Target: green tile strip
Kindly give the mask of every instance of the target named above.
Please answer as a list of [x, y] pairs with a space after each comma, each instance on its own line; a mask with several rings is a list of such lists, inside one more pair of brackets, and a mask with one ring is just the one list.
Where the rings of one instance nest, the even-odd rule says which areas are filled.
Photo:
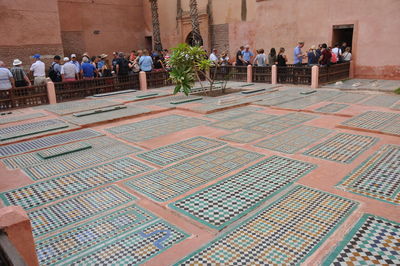
[[264, 91], [266, 91], [266, 89], [264, 88], [260, 89], [256, 89], [244, 91], [241, 92], [241, 94], [250, 94], [259, 92]]
[[323, 265], [400, 265], [400, 252], [399, 248], [400, 238], [400, 223], [388, 220], [384, 218], [368, 214], [364, 214], [362, 217], [353, 228], [345, 237], [323, 263]]
[[204, 98], [200, 97], [196, 97], [194, 98], [186, 99], [182, 100], [172, 101], [169, 103], [177, 105], [190, 102], [202, 100]]
[[86, 116], [93, 115], [101, 113], [109, 112], [127, 108], [127, 106], [121, 105], [117, 106], [107, 107], [105, 108], [92, 110], [90, 111], [81, 112], [77, 113], [74, 113], [73, 116], [77, 117], [81, 117]]
[[170, 207], [210, 227], [220, 230], [241, 217], [245, 215], [264, 202], [272, 197], [315, 168], [315, 165], [300, 161], [278, 156], [273, 156], [211, 186], [201, 190], [174, 203], [170, 204]]
[[305, 155], [323, 159], [343, 163], [350, 163], [365, 151], [376, 143], [379, 139], [374, 137], [344, 133], [340, 133], [315, 146], [303, 153]]
[[73, 143], [45, 150], [37, 152], [38, 155], [44, 159], [47, 159], [67, 154], [92, 148], [92, 145], [83, 142], [79, 142], [77, 143]]
[[203, 137], [195, 137], [180, 142], [165, 146], [142, 153], [137, 155], [139, 157], [150, 162], [163, 166], [176, 162], [201, 153], [206, 151], [212, 149], [225, 145], [225, 143], [220, 141], [215, 140]]
[[1, 193], [0, 198], [4, 201], [6, 205], [19, 205], [26, 209], [29, 209], [43, 205], [54, 201], [60, 199], [106, 184], [127, 178], [151, 170], [152, 168], [137, 161], [130, 158], [123, 158], [112, 162], [59, 177], [36, 183], [27, 186]]
[[242, 167], [249, 163], [255, 161], [263, 156], [260, 154], [228, 146], [219, 149], [176, 164], [158, 171], [145, 175], [141, 177], [132, 179], [125, 183], [125, 185], [157, 201], [163, 202], [174, 198], [190, 190]]
[[338, 228], [357, 206], [355, 202], [332, 194], [302, 186], [297, 186], [283, 197], [266, 207], [250, 218], [197, 251], [191, 254], [175, 265], [298, 265], [303, 262]]
[[159, 94], [157, 93], [148, 93], [150, 94], [139, 95], [135, 97], [138, 98], [145, 98], [149, 97], [156, 96]]
[[334, 131], [333, 130], [322, 128], [302, 125], [298, 127], [290, 130], [279, 135], [275, 136], [254, 144], [254, 146], [286, 153], [292, 154], [325, 137]]
[[61, 230], [65, 227], [80, 221], [86, 220], [90, 218], [129, 203], [136, 199], [135, 197], [116, 186], [108, 186], [110, 187], [101, 188], [97, 190], [85, 193], [49, 206], [44, 207], [33, 211], [28, 214], [31, 221], [32, 229], [34, 237], [38, 237], [52, 232]]
[[354, 193], [382, 201], [392, 204], [399, 205], [400, 203], [400, 146], [396, 145], [384, 145], [376, 152], [361, 164], [340, 182], [337, 187], [348, 191]]

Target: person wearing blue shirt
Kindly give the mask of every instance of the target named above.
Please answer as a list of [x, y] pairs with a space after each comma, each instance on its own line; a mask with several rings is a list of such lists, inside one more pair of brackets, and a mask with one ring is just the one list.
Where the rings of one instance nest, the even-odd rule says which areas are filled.
[[295, 47], [294, 52], [294, 64], [297, 65], [302, 65], [302, 61], [305, 56], [302, 52], [301, 49], [304, 45], [304, 42], [298, 42], [298, 45]]
[[249, 62], [251, 62], [251, 58], [254, 56], [252, 52], [249, 50], [250, 46], [248, 45], [246, 45], [244, 50], [242, 52], [243, 60], [244, 60], [246, 65], [252, 64]]
[[151, 57], [149, 56], [149, 52], [146, 50], [143, 51], [143, 56], [140, 57], [139, 62], [140, 69], [143, 71], [148, 72], [152, 71], [153, 65], [153, 61]]
[[83, 62], [81, 66], [82, 71], [82, 75], [84, 79], [93, 79], [95, 75], [96, 72], [97, 74], [97, 70], [94, 65], [90, 63], [88, 59], [85, 57], [84, 57], [82, 62]]

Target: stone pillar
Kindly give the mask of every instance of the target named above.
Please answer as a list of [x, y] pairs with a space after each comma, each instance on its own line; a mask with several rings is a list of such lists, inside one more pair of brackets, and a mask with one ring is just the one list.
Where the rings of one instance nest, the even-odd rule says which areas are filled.
[[271, 84], [275, 84], [273, 85], [277, 84], [277, 66], [275, 65], [274, 64], [271, 68]]
[[32, 229], [31, 224], [29, 218], [27, 214], [22, 207], [18, 206], [9, 206], [0, 209], [0, 227], [7, 235], [9, 240], [13, 245], [18, 252], [20, 256], [24, 259], [25, 263], [30, 266], [34, 266], [39, 265], [35, 249], [34, 239], [32, 233]]
[[252, 67], [253, 66], [249, 65], [247, 67], [247, 83], [251, 83], [252, 81]]
[[314, 66], [312, 67], [311, 80], [311, 88], [315, 89], [319, 87], [319, 66]]
[[140, 90], [143, 91], [147, 91], [147, 81], [146, 72], [142, 71], [140, 71], [139, 74]]
[[349, 69], [349, 78], [352, 78], [350, 79], [354, 78], [354, 63], [351, 59]]
[[56, 99], [55, 86], [53, 82], [52, 82], [50, 78], [47, 78], [47, 93], [49, 101], [49, 104], [55, 104], [57, 103]]

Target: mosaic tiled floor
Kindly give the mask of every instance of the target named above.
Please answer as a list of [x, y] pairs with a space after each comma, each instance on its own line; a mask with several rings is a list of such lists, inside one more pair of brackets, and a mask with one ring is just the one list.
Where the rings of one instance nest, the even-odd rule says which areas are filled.
[[173, 144], [162, 147], [146, 152], [136, 155], [143, 159], [154, 163], [162, 166], [170, 164], [187, 158], [201, 153], [206, 151], [212, 149], [225, 145], [225, 143], [220, 141], [215, 140], [203, 137], [196, 137], [186, 140]]
[[26, 152], [37, 150], [71, 142], [79, 140], [83, 140], [95, 137], [102, 136], [103, 134], [99, 132], [89, 129], [84, 129], [75, 131], [64, 133], [56, 135], [44, 137], [37, 139], [32, 140], [8, 145], [0, 146], [0, 157], [4, 157], [7, 156], [20, 154]]
[[361, 103], [361, 105], [373, 106], [388, 107], [389, 107], [398, 101], [400, 98], [397, 97], [392, 95], [377, 95]]
[[394, 204], [400, 205], [400, 146], [394, 145], [384, 145], [380, 150], [376, 152], [359, 166], [342, 181], [336, 186], [348, 191]]
[[56, 200], [106, 184], [112, 182], [134, 176], [141, 173], [151, 170], [152, 168], [133, 159], [129, 158], [123, 158], [109, 163], [97, 166], [59, 177], [40, 182], [35, 183], [27, 186], [1, 193], [0, 198], [8, 205], [18, 205], [28, 209], [43, 205]]
[[265, 132], [269, 134], [274, 134], [287, 129], [303, 123], [313, 119], [317, 118], [318, 116], [308, 114], [298, 113], [291, 113], [289, 114], [280, 116], [273, 120], [260, 123], [255, 123], [252, 125], [245, 128], [247, 129], [257, 131], [261, 131]]
[[87, 192], [64, 201], [35, 210], [29, 213], [29, 217], [31, 221], [34, 236], [37, 237], [49, 233], [57, 231], [67, 226], [94, 216], [129, 203], [136, 199], [135, 197], [116, 186], [108, 186], [110, 187], [101, 188], [95, 191]]
[[399, 117], [395, 119], [380, 129], [380, 131], [384, 133], [388, 133], [398, 135], [400, 135], [400, 115]]
[[170, 207], [196, 220], [209, 226], [220, 230], [232, 222], [238, 219], [294, 182], [315, 168], [315, 165], [299, 161], [277, 156], [273, 156], [244, 170], [239, 173], [191, 195], [184, 198], [170, 205]]
[[200, 119], [187, 117], [178, 115], [170, 115], [156, 118], [155, 118], [133, 123], [120, 126], [114, 127], [107, 129], [108, 132], [112, 133], [125, 140], [132, 142], [144, 141], [150, 139], [161, 136], [176, 132], [182, 130], [207, 124], [208, 121]]
[[213, 113], [204, 116], [206, 117], [218, 120], [222, 120], [245, 115], [258, 111], [263, 109], [259, 107], [246, 106], [246, 107], [237, 108], [219, 112]]
[[[124, 239], [131, 238], [135, 234], [136, 248], [133, 253], [141, 251], [141, 256], [137, 255], [137, 259], [126, 261], [131, 264], [143, 262], [151, 257], [164, 251], [174, 244], [184, 239], [188, 236], [178, 229], [168, 224], [147, 211], [134, 205], [129, 206], [93, 221], [76, 227], [72, 229], [36, 243], [36, 248], [40, 265], [51, 265], [57, 263], [61, 263], [67, 260], [73, 260], [76, 255], [79, 259], [85, 260], [81, 254], [89, 250], [97, 249], [103, 247], [103, 251], [95, 251], [94, 253], [100, 253], [104, 254], [104, 243], [114, 239], [119, 239], [123, 243]], [[119, 263], [118, 259], [109, 262], [112, 263]], [[109, 259], [118, 254], [112, 254]], [[123, 245], [124, 249], [129, 246]], [[91, 265], [94, 261], [89, 261]]]
[[53, 105], [49, 105], [42, 107], [43, 106], [36, 107], [39, 109], [44, 109], [51, 112], [61, 115], [69, 114], [88, 110], [118, 105], [121, 103], [116, 102], [98, 99], [94, 100], [90, 100], [74, 101], [60, 103]]
[[138, 178], [135, 178], [125, 183], [129, 187], [157, 201], [166, 201], [176, 197], [211, 180], [215, 179], [258, 159], [262, 157], [262, 155], [252, 152], [228, 146], [219, 149], [179, 163], [169, 167]]
[[1, 117], [0, 121], [0, 125], [9, 123], [22, 121], [31, 119], [38, 118], [46, 116], [46, 114], [40, 113], [30, 113], [32, 114], [28, 114], [13, 116]]
[[276, 115], [275, 115], [259, 113], [251, 113], [246, 115], [242, 115], [228, 119], [216, 122], [211, 124], [212, 127], [215, 127], [230, 130], [241, 128], [243, 128], [252, 124], [256, 122], [263, 122], [278, 118], [277, 117]]
[[342, 92], [340, 95], [332, 99], [329, 100], [333, 102], [346, 103], [356, 103], [369, 97], [370, 95], [367, 94], [351, 93]]
[[351, 163], [355, 159], [362, 153], [373, 145], [378, 139], [374, 137], [344, 133], [340, 133], [336, 135], [304, 152], [303, 154], [314, 157], [337, 162], [346, 163]]
[[243, 143], [249, 143], [264, 137], [267, 135], [262, 132], [258, 132], [245, 130], [241, 130], [243, 131], [240, 131], [232, 133], [219, 137], [220, 139], [234, 142]]
[[341, 124], [346, 126], [373, 130], [378, 130], [386, 126], [399, 118], [400, 118], [400, 114], [396, 113], [383, 112], [375, 111], [368, 111], [343, 122]]
[[279, 135], [275, 136], [254, 144], [255, 146], [268, 149], [286, 153], [294, 153], [329, 135], [333, 130], [328, 129], [309, 126], [302, 125], [298, 127], [290, 130]]
[[319, 108], [315, 109], [316, 112], [329, 113], [335, 113], [339, 111], [348, 107], [350, 105], [344, 104], [331, 103], [331, 104], [326, 105]]
[[325, 261], [324, 265], [400, 265], [400, 251], [399, 247], [400, 239], [400, 224], [383, 218], [367, 214], [365, 214], [358, 222], [352, 230], [346, 235], [344, 239], [339, 245]]
[[209, 244], [180, 261], [179, 265], [216, 265], [220, 264], [233, 265], [274, 265], [281, 264], [292, 265], [299, 264], [312, 254], [319, 245], [334, 231], [355, 208], [357, 204], [350, 200], [328, 193], [302, 186], [297, 186], [283, 197], [267, 207], [231, 231], [226, 233]]

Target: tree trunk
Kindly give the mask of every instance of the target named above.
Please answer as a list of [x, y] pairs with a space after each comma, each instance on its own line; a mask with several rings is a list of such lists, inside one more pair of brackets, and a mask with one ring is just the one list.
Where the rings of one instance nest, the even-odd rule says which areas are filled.
[[203, 45], [202, 37], [201, 37], [199, 21], [198, 15], [197, 2], [196, 0], [190, 0], [190, 15], [192, 27], [192, 36], [194, 45], [199, 46]]
[[158, 1], [156, 0], [150, 0], [151, 5], [152, 19], [153, 34], [154, 48], [155, 51], [162, 51], [162, 46], [161, 39], [160, 28], [158, 12]]

